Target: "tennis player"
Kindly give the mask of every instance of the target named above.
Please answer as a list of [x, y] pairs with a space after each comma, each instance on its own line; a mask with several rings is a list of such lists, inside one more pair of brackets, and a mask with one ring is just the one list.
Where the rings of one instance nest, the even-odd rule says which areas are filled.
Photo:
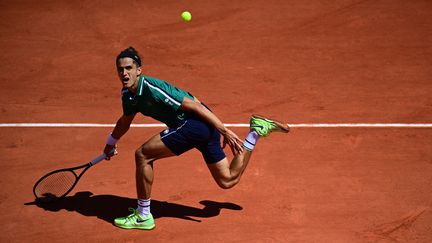
[[[104, 151], [107, 155], [115, 147], [117, 142], [128, 130], [136, 114], [141, 113], [166, 124], [168, 128], [152, 137], [137, 149], [135, 153], [136, 169], [137, 209], [130, 208], [131, 214], [125, 217], [117, 218], [114, 223], [118, 227], [130, 229], [142, 229], [149, 230], [155, 227], [154, 219], [150, 211], [150, 199], [153, 180], [153, 162], [158, 159], [179, 155], [193, 148], [199, 149], [216, 183], [222, 188], [227, 189], [232, 187], [238, 183], [247, 165], [258, 139], [267, 136], [274, 131], [288, 132], [289, 128], [286, 124], [255, 115], [250, 116], [250, 131], [244, 142], [232, 131], [226, 127], [211, 110], [191, 94], [165, 81], [142, 75], [141, 59], [138, 53], [132, 46], [121, 52], [116, 59], [117, 72], [122, 84], [122, 98], [123, 114], [118, 120], [114, 129], [108, 137]], [[234, 154], [234, 159], [230, 162], [226, 158], [223, 148], [227, 143]], [[221, 134], [223, 138], [223, 147], [221, 147]], [[107, 159], [113, 155], [111, 153]]]

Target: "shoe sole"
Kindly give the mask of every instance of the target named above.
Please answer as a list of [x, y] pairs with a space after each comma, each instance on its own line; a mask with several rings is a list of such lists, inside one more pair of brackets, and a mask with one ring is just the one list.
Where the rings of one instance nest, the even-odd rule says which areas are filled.
[[252, 117], [261, 119], [266, 120], [272, 122], [277, 125], [278, 129], [280, 130], [277, 130], [281, 132], [288, 133], [290, 130], [290, 126], [289, 128], [288, 124], [284, 123], [283, 122], [271, 119], [269, 119], [263, 116], [255, 114], [253, 114]]
[[157, 226], [155, 225], [154, 225], [150, 228], [143, 228], [131, 226], [122, 226], [114, 224], [116, 226], [123, 229], [133, 229], [148, 230], [152, 230]]

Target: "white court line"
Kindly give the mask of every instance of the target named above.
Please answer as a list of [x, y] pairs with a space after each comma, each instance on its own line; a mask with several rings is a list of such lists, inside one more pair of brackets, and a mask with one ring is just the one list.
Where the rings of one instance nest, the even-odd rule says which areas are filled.
[[[293, 128], [358, 128], [432, 128], [432, 123], [320, 123], [316, 124], [310, 123], [306, 123], [304, 124], [287, 124]], [[116, 125], [114, 124], [88, 123], [0, 123], [0, 127], [13, 127], [36, 128], [49, 128], [53, 127], [57, 128], [76, 127], [86, 128], [99, 127], [113, 127]], [[131, 127], [145, 128], [156, 127], [167, 127], [163, 124], [159, 123], [152, 124], [131, 124]], [[249, 127], [249, 124], [244, 123], [235, 123], [233, 124], [225, 124], [225, 126], [230, 127]]]

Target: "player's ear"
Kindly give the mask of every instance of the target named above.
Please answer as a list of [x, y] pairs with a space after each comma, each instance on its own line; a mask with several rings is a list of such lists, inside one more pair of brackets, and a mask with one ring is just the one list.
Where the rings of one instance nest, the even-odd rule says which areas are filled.
[[139, 75], [143, 74], [142, 73], [141, 67], [138, 67], [137, 70], [137, 74]]

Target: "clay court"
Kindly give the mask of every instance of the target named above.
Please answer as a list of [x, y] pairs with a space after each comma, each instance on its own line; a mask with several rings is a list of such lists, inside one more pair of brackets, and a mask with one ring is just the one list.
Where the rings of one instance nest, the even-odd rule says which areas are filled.
[[[294, 124], [395, 124], [432, 124], [432, 2], [427, 0], [327, 1], [280, 1], [274, 0], [224, 1], [12, 1], [0, 1], [0, 124], [79, 123], [114, 124], [122, 113], [120, 83], [115, 70], [115, 56], [125, 48], [133, 45], [143, 56], [144, 74], [166, 80], [190, 92], [211, 107], [225, 124], [248, 124], [250, 114], [258, 113]], [[0, 242], [200, 242], [432, 242], [432, 127], [292, 127], [290, 134], [273, 134], [259, 142], [240, 184], [229, 190], [220, 189], [213, 180], [199, 152], [194, 150], [182, 156], [156, 161], [152, 197], [152, 210], [157, 226], [153, 231], [123, 230], [112, 225], [114, 218], [127, 215], [127, 208], [136, 206], [134, 150], [163, 127], [134, 127], [119, 141], [119, 154], [110, 161], [104, 161], [89, 170], [68, 197], [53, 204], [35, 204], [32, 189], [38, 178], [51, 170], [83, 164], [101, 153], [111, 127], [0, 127], [0, 203], [1, 217]], [[137, 114], [133, 124], [154, 124], [158, 122]], [[245, 127], [230, 127], [243, 139], [249, 130]], [[179, 16], [186, 9], [194, 16], [187, 24]], [[233, 158], [228, 148], [227, 157]]]

